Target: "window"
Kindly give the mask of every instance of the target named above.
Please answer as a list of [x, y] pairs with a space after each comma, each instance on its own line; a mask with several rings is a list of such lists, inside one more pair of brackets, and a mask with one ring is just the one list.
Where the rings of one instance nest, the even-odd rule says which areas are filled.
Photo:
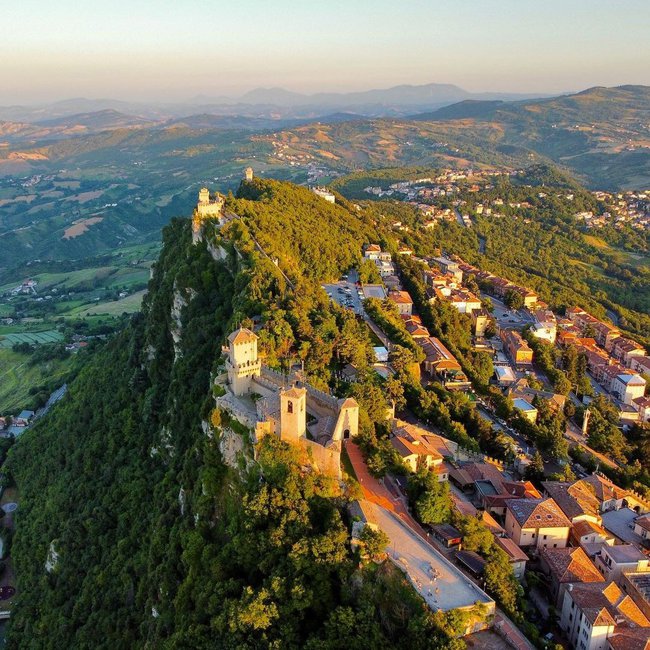
[[543, 538], [545, 541], [547, 539], [547, 535], [544, 535]]
[[293, 403], [290, 401], [288, 401], [287, 406], [287, 412], [290, 414], [294, 413], [293, 412]]

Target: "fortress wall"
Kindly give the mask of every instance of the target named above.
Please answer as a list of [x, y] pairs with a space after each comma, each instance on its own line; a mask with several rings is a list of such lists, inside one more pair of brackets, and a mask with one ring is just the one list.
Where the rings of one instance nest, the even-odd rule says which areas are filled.
[[300, 444], [304, 446], [315, 468], [322, 473], [333, 476], [338, 479], [341, 479], [340, 462], [340, 451], [336, 448], [328, 448], [308, 439], [301, 439]]

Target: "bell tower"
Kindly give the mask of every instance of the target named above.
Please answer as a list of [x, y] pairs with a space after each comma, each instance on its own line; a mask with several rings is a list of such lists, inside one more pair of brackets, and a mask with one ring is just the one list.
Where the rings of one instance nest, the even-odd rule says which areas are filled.
[[293, 386], [292, 388], [282, 390], [280, 394], [280, 439], [295, 443], [298, 439], [306, 437], [306, 388]]

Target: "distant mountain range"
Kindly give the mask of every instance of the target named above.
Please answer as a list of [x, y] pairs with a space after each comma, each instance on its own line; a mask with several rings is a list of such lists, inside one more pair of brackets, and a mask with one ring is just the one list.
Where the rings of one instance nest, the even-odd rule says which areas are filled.
[[238, 97], [198, 97], [186, 102], [173, 103], [139, 102], [128, 102], [110, 99], [96, 99], [76, 98], [35, 106], [14, 106], [0, 107], [0, 120], [16, 122], [45, 123], [61, 118], [104, 111], [117, 111], [126, 115], [131, 114], [141, 119], [160, 121], [200, 114], [231, 115], [272, 119], [313, 119], [337, 112], [356, 113], [369, 117], [402, 116], [418, 111], [434, 110], [463, 100], [491, 100], [512, 101], [533, 98], [541, 95], [502, 93], [471, 93], [455, 85], [430, 83], [425, 85], [402, 85], [389, 88], [357, 92], [303, 94], [280, 88], [260, 88], [252, 90]]

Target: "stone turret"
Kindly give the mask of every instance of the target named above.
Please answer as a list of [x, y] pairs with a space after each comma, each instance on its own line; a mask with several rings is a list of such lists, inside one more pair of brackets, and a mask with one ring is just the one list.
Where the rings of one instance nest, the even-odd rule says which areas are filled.
[[216, 192], [212, 197], [208, 189], [204, 187], [199, 191], [198, 198], [198, 202], [194, 212], [192, 220], [193, 242], [196, 243], [201, 239], [201, 233], [203, 222], [207, 219], [221, 219], [225, 202], [224, 197]]
[[244, 180], [248, 182], [252, 181], [253, 179], [254, 173], [252, 167], [248, 166], [245, 170], [244, 175]]
[[229, 346], [226, 366], [228, 374], [228, 380], [233, 393], [237, 396], [241, 396], [250, 392], [252, 378], [261, 376], [261, 362], [258, 357], [257, 345], [258, 337], [250, 330], [246, 328], [240, 328], [228, 336]]
[[294, 442], [306, 436], [306, 400], [307, 392], [304, 387], [294, 387], [280, 391], [280, 438], [285, 441]]

